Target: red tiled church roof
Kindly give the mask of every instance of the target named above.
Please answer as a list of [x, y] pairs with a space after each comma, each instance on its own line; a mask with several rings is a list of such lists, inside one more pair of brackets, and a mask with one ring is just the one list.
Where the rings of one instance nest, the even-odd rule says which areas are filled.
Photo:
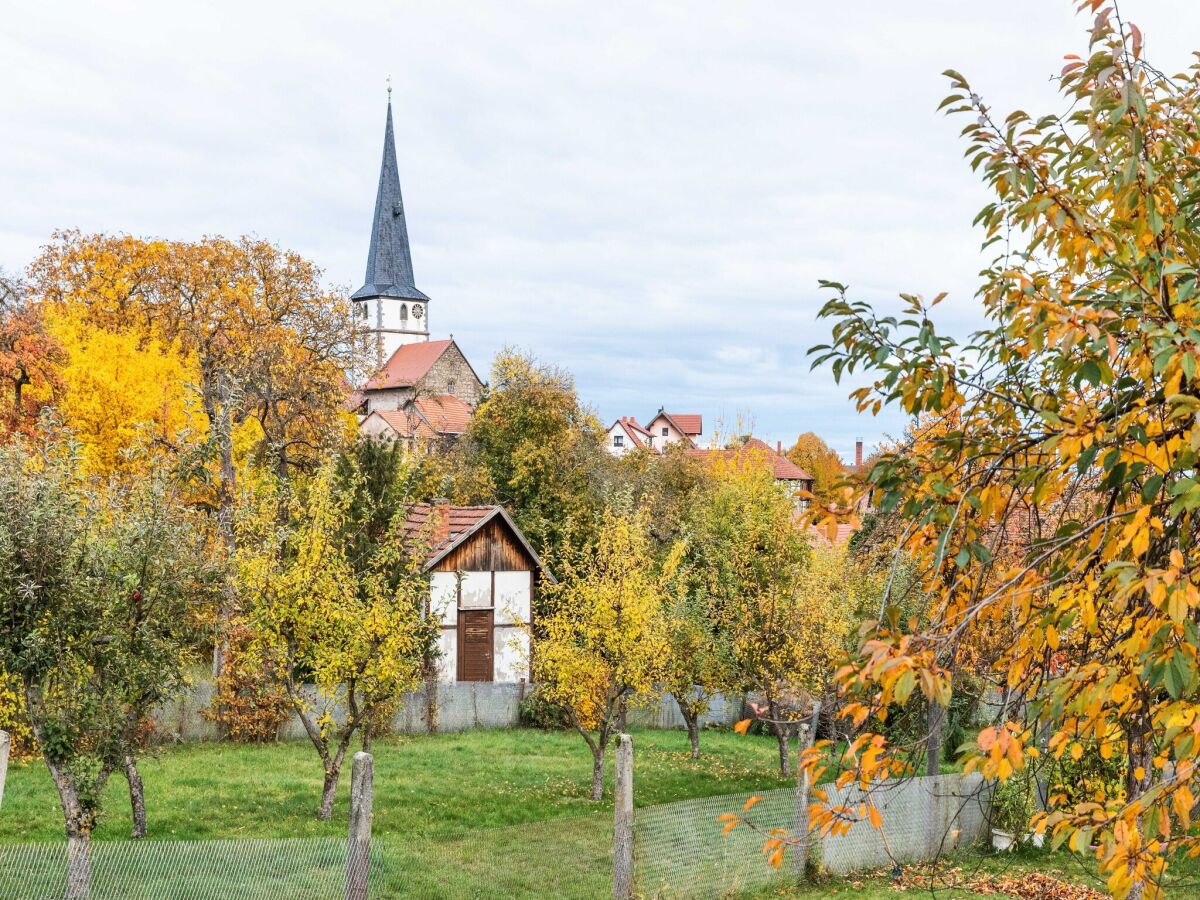
[[[461, 434], [466, 431], [473, 412], [472, 407], [464, 401], [454, 395], [438, 395], [414, 400], [413, 405], [436, 434]], [[428, 429], [422, 422], [422, 428]]]
[[427, 374], [434, 364], [454, 341], [451, 340], [440, 340], [436, 341], [422, 341], [400, 346], [387, 361], [381, 371], [366, 383], [366, 390], [394, 388], [411, 387]]

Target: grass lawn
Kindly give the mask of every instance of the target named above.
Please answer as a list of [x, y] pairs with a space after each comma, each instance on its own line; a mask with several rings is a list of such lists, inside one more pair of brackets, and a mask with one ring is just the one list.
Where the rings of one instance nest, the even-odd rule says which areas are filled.
[[[391, 736], [376, 740], [372, 895], [382, 897], [611, 897], [612, 761], [603, 804], [590, 801], [591, 757], [582, 739], [574, 733], [527, 730], [500, 730], [426, 736]], [[323, 837], [345, 840], [351, 764], [344, 771], [332, 822], [315, 819], [321, 784], [321, 765], [309, 742], [291, 742], [264, 746], [202, 744], [162, 749], [140, 762], [147, 798], [149, 841]], [[713, 730], [702, 734], [703, 758], [692, 762], [684, 732], [644, 731], [635, 732], [635, 803], [640, 807], [682, 799], [787, 786], [778, 776], [775, 739]], [[134, 893], [129, 884], [146, 884], [148, 875], [196, 881], [216, 877], [228, 897], [238, 893], [231, 884], [239, 861], [223, 857], [192, 865], [188, 859], [153, 857], [152, 847], [128, 847], [130, 819], [125, 779], [115, 776], [104, 794], [104, 815], [94, 836], [116, 872], [143, 866], [135, 879], [94, 897], [166, 896], [161, 885]], [[49, 774], [40, 759], [12, 765], [0, 815], [0, 844], [62, 841], [62, 816]], [[279, 877], [289, 879], [289, 896], [321, 896], [339, 885], [341, 856], [331, 855], [321, 841], [280, 845]], [[0, 895], [34, 897], [49, 894], [19, 892], [33, 866], [0, 848]], [[41, 862], [48, 878], [62, 869], [56, 857]], [[313, 893], [293, 886], [302, 881]]]
[[[608, 780], [604, 805], [590, 801], [591, 756], [582, 739], [576, 733], [529, 730], [492, 730], [430, 736], [395, 736], [375, 740], [374, 835], [446, 837], [482, 829], [594, 814], [603, 808], [611, 816], [612, 760], [607, 760]], [[351, 761], [345, 766], [332, 821], [324, 824], [315, 818], [321, 787], [321, 767], [312, 745], [305, 741], [267, 745], [197, 744], [162, 749], [138, 763], [145, 783], [150, 839], [281, 838], [346, 835]], [[673, 731], [635, 732], [635, 803], [641, 807], [684, 798], [786, 786], [778, 777], [775, 739], [747, 737], [713, 729], [702, 734], [703, 758], [692, 762], [685, 733]], [[0, 842], [55, 841], [63, 836], [62, 813], [46, 766], [37, 759], [11, 765], [0, 815]], [[104, 815], [95, 835], [99, 840], [126, 839], [131, 826], [126, 783], [120, 775], [112, 777], [104, 796]]]

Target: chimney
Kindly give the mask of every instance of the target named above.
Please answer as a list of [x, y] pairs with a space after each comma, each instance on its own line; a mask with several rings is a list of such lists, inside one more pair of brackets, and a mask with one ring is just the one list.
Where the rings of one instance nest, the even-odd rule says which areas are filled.
[[451, 505], [449, 500], [444, 498], [438, 498], [433, 501], [431, 512], [432, 524], [430, 538], [432, 546], [437, 547], [449, 540], [450, 516]]
[[855, 464], [856, 468], [862, 466], [863, 462], [863, 439], [861, 437], [856, 438], [855, 447]]
[[781, 440], [777, 440], [777, 454], [782, 455], [782, 444]]

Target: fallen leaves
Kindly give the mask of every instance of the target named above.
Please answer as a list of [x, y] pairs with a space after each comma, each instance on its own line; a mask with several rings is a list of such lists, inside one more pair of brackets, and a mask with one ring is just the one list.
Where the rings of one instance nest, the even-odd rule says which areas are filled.
[[957, 888], [981, 896], [1007, 897], [1016, 900], [1106, 900], [1108, 895], [1090, 887], [1067, 882], [1045, 873], [978, 874], [969, 876], [957, 867], [939, 868], [932, 872], [928, 866], [907, 866], [902, 869], [901, 876], [893, 881], [892, 889], [899, 893], [937, 889]]

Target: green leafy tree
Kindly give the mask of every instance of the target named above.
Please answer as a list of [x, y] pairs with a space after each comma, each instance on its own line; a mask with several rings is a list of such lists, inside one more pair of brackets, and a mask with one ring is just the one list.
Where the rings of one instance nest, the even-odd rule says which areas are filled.
[[581, 406], [570, 373], [539, 363], [533, 356], [505, 348], [494, 359], [489, 390], [473, 416], [467, 436], [473, 460], [488, 473], [497, 501], [505, 505], [542, 557], [555, 560], [562, 549], [567, 528], [573, 528], [576, 540], [591, 531], [600, 507], [593, 476], [608, 460], [602, 448], [600, 426], [594, 415]]
[[91, 885], [90, 838], [100, 812], [103, 788], [113, 771], [130, 771], [135, 818], [141, 797], [133, 760], [137, 752], [139, 727], [155, 705], [183, 687], [187, 666], [195, 660], [216, 595], [203, 547], [203, 530], [181, 503], [175, 484], [155, 474], [132, 483], [86, 483], [82, 477], [77, 446], [68, 435], [47, 428], [32, 439], [19, 438], [0, 452], [0, 561], [0, 606], [7, 627], [0, 629], [0, 667], [19, 683], [32, 731], [58, 791], [68, 839], [68, 897], [87, 897]]

